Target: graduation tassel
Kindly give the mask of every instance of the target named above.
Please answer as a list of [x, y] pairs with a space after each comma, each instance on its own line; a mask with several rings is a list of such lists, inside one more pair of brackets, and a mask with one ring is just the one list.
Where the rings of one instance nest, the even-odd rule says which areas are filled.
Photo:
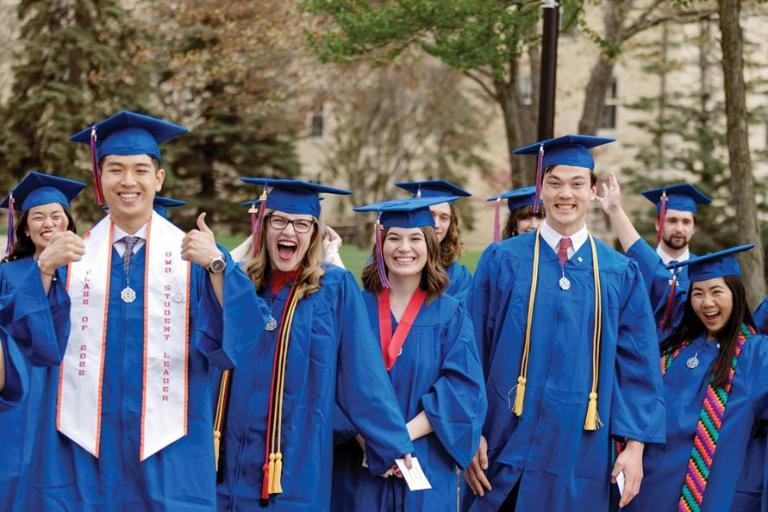
[[673, 278], [670, 284], [664, 311], [659, 328], [660, 332], [663, 332], [670, 323], [674, 309], [675, 295], [677, 283], [677, 272], [673, 270]]
[[535, 189], [534, 202], [532, 206], [533, 213], [538, 214], [540, 210], [540, 199], [543, 175], [544, 144], [540, 144], [538, 152], [537, 161], [535, 184]]
[[663, 238], [664, 226], [666, 214], [667, 206], [667, 196], [665, 191], [663, 191], [661, 196], [658, 220], [658, 227], [656, 237], [657, 242], [661, 242]]
[[379, 212], [377, 218], [375, 226], [375, 254], [378, 274], [382, 285], [385, 288], [390, 288], [386, 273], [385, 265], [383, 260], [382, 243], [381, 235], [382, 231], [381, 218], [381, 212]]
[[7, 232], [7, 239], [6, 256], [10, 254], [12, 250], [15, 241], [14, 224], [15, 202], [12, 192], [9, 196], [8, 209]]
[[589, 240], [591, 248], [593, 263], [593, 273], [595, 297], [594, 310], [593, 344], [592, 359], [592, 383], [584, 426], [584, 430], [593, 431], [599, 428], [603, 425], [599, 417], [597, 404], [598, 396], [599, 373], [600, 351], [602, 332], [602, 305], [601, 284], [596, 246], [591, 235], [589, 235]]
[[90, 146], [92, 166], [92, 171], [94, 182], [95, 199], [98, 206], [102, 206], [104, 202], [103, 192], [100, 179], [100, 171], [98, 163], [96, 148], [96, 143], [97, 137], [95, 124], [91, 129], [90, 140]]
[[494, 213], [494, 223], [493, 242], [497, 243], [501, 241], [500, 216], [500, 209], [501, 197], [496, 198], [496, 203]]
[[231, 370], [225, 370], [222, 374], [220, 381], [220, 385], [214, 422], [214, 446], [215, 468], [217, 472], [219, 468], [221, 437], [223, 430], [226, 416], [229, 390], [231, 383]]
[[540, 229], [537, 229], [534, 249], [534, 253], [532, 273], [532, 280], [529, 298], [524, 346], [523, 351], [520, 368], [520, 373], [517, 382], [513, 412], [517, 416], [521, 416], [523, 411], [524, 398], [527, 379], [528, 364], [530, 351], [531, 339], [531, 334], [536, 291], [537, 286], [540, 248]]
[[260, 251], [260, 235], [263, 228], [263, 223], [267, 206], [267, 191], [266, 184], [259, 199], [259, 205], [252, 204], [249, 211], [251, 222], [253, 257], [255, 258]]

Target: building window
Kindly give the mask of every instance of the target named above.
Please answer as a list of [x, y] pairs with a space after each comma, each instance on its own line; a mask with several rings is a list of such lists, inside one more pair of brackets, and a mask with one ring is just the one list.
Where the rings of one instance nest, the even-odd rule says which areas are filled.
[[521, 100], [524, 105], [529, 106], [533, 104], [533, 100], [532, 81], [530, 75], [520, 75], [518, 82], [518, 87]]
[[310, 128], [311, 136], [316, 138], [322, 137], [323, 133], [324, 125], [324, 121], [322, 109], [320, 109], [313, 112], [311, 118], [311, 124]]
[[600, 128], [603, 129], [616, 129], [617, 125], [617, 113], [619, 104], [617, 80], [614, 76], [611, 80], [611, 84], [607, 92], [605, 102], [603, 109], [602, 118]]

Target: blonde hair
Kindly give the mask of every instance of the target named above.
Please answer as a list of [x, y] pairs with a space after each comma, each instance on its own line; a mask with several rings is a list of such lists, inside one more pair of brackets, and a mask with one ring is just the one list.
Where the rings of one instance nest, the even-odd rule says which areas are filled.
[[[324, 274], [323, 261], [323, 252], [321, 231], [318, 219], [314, 218], [315, 222], [307, 251], [300, 264], [300, 272], [296, 282], [298, 300], [306, 297], [317, 291], [321, 286], [321, 280]], [[246, 261], [246, 272], [254, 284], [258, 292], [262, 292], [268, 283], [268, 279], [272, 269], [266, 247], [266, 233], [269, 226], [267, 218], [275, 211], [270, 209], [265, 213], [263, 228], [260, 233], [260, 250], [258, 254]]]
[[[449, 279], [443, 267], [440, 257], [440, 247], [434, 227], [424, 226], [420, 228], [424, 235], [427, 247], [427, 259], [426, 264], [421, 273], [420, 288], [426, 292], [427, 300], [430, 301], [443, 294], [449, 283]], [[361, 278], [364, 289], [378, 294], [383, 288], [378, 272], [374, 245], [370, 262], [363, 269]], [[391, 228], [384, 228], [381, 235], [382, 244]], [[388, 271], [385, 263], [385, 271]]]

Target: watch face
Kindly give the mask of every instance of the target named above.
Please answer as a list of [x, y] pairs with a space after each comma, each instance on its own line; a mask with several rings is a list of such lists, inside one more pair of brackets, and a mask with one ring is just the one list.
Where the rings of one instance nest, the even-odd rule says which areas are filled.
[[217, 258], [211, 262], [209, 266], [209, 270], [214, 273], [218, 273], [224, 270], [226, 263], [224, 259], [222, 258]]

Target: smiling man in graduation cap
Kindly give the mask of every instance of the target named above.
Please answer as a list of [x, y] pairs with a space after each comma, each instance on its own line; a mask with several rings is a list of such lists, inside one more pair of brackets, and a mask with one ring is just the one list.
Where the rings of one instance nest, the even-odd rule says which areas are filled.
[[[35, 455], [40, 465], [32, 480], [27, 498], [28, 510], [115, 510], [212, 511], [216, 509], [215, 492], [210, 369], [214, 366], [228, 368], [258, 340], [259, 327], [265, 323], [265, 309], [254, 293], [248, 277], [230, 261], [227, 252], [219, 248], [200, 214], [198, 229], [186, 234], [153, 211], [153, 201], [165, 178], [158, 145], [187, 131], [182, 127], [144, 115], [123, 111], [71, 137], [73, 141], [90, 144], [97, 202], [106, 202], [110, 212], [81, 239], [71, 232], [55, 233], [18, 295], [15, 311], [20, 329], [35, 352], [48, 355], [47, 386], [41, 403], [40, 452]], [[58, 269], [66, 278], [54, 279]]]
[[712, 200], [692, 184], [684, 183], [643, 191], [642, 195], [657, 206], [657, 218], [655, 224], [658, 245], [655, 250], [640, 236], [621, 204], [621, 190], [617, 177], [611, 173], [607, 184], [603, 185], [602, 195], [599, 199], [621, 244], [627, 255], [638, 263], [648, 291], [660, 336], [664, 337], [681, 321], [689, 282], [686, 267], [670, 270], [665, 266], [671, 263], [687, 261], [692, 255], [689, 250], [689, 244], [695, 232], [695, 216], [698, 206], [709, 204]]
[[[627, 480], [621, 504], [630, 502], [640, 488], [644, 444], [664, 441], [664, 421], [658, 345], [647, 295], [637, 264], [592, 237], [585, 224], [588, 208], [596, 193], [594, 163], [589, 149], [614, 140], [571, 134], [517, 149], [517, 154], [538, 154], [536, 200], [541, 197], [547, 216], [539, 229], [490, 245], [480, 258], [469, 305], [486, 377], [488, 412], [478, 453], [465, 474], [470, 490], [465, 493], [464, 511], [529, 510], [567, 511], [608, 509], [611, 481], [623, 472]], [[611, 439], [627, 439], [627, 448], [612, 465], [609, 448]]]

